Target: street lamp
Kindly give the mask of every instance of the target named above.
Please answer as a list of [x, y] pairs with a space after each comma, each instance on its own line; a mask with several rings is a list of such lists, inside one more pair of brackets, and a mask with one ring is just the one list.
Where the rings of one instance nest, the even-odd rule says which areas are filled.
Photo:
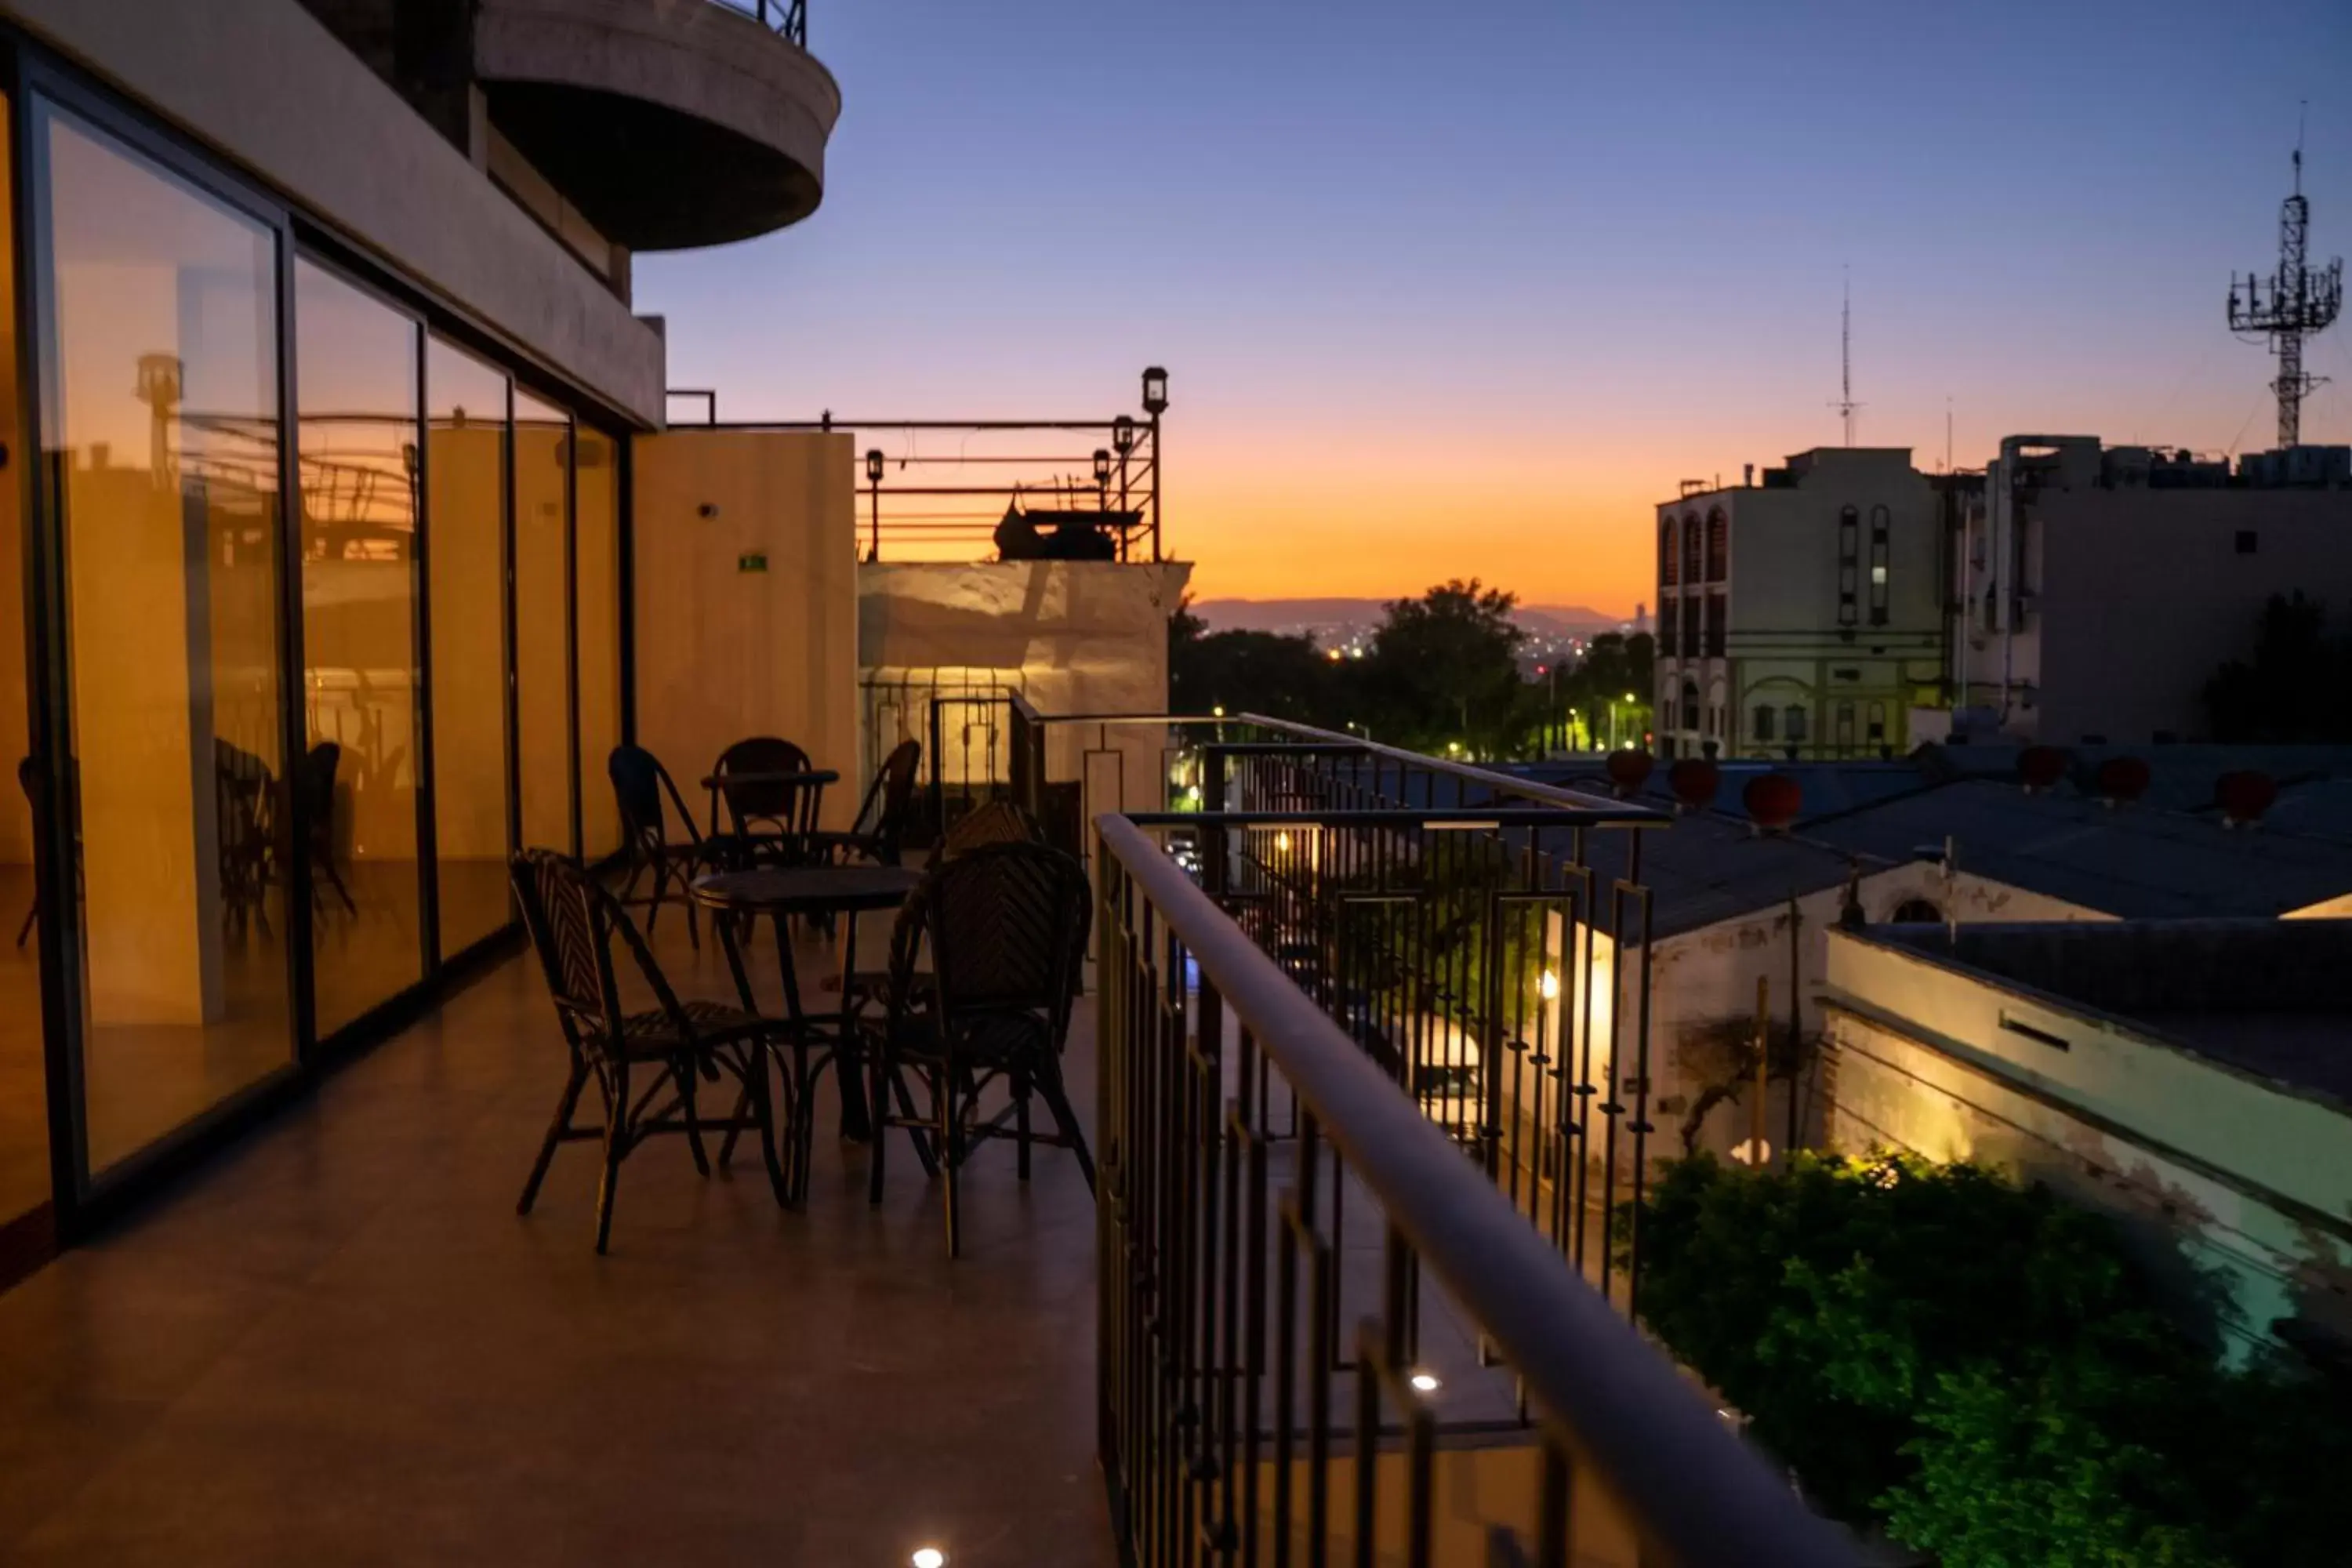
[[1107, 448], [1097, 448], [1092, 455], [1094, 479], [1098, 489], [1098, 504], [1107, 507], [1108, 489], [1112, 468], [1112, 455]]
[[1161, 559], [1161, 521], [1164, 466], [1160, 430], [1160, 416], [1169, 407], [1168, 373], [1164, 367], [1153, 366], [1146, 368], [1141, 378], [1142, 405], [1150, 421], [1151, 460], [1151, 559], [1156, 563]]
[[885, 456], [879, 448], [871, 448], [866, 455], [866, 471], [870, 491], [869, 561], [878, 561], [879, 531], [878, 507], [878, 489], [885, 470]]

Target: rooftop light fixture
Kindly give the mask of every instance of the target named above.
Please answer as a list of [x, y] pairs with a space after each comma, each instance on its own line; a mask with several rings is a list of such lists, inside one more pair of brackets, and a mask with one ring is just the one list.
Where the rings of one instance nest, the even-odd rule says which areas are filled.
[[1163, 367], [1152, 366], [1142, 372], [1142, 406], [1147, 414], [1156, 418], [1169, 407], [1168, 384], [1170, 374]]
[[1112, 440], [1114, 449], [1122, 459], [1132, 452], [1136, 445], [1136, 423], [1131, 416], [1122, 414], [1115, 417], [1112, 423]]
[[1107, 487], [1112, 473], [1112, 456], [1109, 450], [1098, 447], [1092, 454], [1094, 478], [1099, 489]]
[[885, 457], [880, 448], [869, 449], [866, 455], [866, 472], [869, 484], [878, 485], [884, 477]]

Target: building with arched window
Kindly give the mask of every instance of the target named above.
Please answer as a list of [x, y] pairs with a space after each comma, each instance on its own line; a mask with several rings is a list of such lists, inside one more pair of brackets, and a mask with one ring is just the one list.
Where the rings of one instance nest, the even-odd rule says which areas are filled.
[[[1953, 516], [1971, 480], [1927, 476], [1913, 467], [1909, 448], [1817, 448], [1719, 489], [1696, 489], [1658, 509], [1660, 558], [1657, 685], [1661, 751], [1669, 755], [1863, 757], [1907, 752], [1909, 710], [1942, 702], [1945, 668], [1943, 603]], [[1710, 693], [1704, 703], [1685, 700], [1685, 688]]]

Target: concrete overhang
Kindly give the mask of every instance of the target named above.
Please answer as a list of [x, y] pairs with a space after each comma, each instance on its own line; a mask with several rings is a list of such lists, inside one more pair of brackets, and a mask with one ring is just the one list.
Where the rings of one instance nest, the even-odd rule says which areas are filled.
[[830, 73], [805, 50], [753, 16], [717, 0], [478, 0], [474, 68], [497, 128], [602, 234], [634, 251], [673, 250], [745, 239], [788, 226], [814, 213], [822, 197], [824, 148], [840, 110], [839, 89]]

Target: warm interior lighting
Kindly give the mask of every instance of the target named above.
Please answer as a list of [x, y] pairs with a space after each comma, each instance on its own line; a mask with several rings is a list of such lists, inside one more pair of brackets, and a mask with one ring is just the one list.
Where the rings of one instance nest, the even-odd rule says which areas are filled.
[[911, 1568], [944, 1568], [947, 1559], [943, 1551], [934, 1546], [925, 1546], [915, 1550], [910, 1558]]
[[1287, 854], [1291, 848], [1291, 837], [1286, 829], [1277, 833], [1276, 839], [1276, 847], [1278, 853]]
[[1441, 1385], [1440, 1380], [1434, 1375], [1426, 1372], [1419, 1372], [1412, 1375], [1409, 1381], [1412, 1387], [1419, 1393], [1427, 1394], [1436, 1392]]
[[1557, 971], [1548, 968], [1540, 975], [1538, 985], [1539, 996], [1546, 1001], [1557, 1000], [1560, 992], [1559, 979]]

